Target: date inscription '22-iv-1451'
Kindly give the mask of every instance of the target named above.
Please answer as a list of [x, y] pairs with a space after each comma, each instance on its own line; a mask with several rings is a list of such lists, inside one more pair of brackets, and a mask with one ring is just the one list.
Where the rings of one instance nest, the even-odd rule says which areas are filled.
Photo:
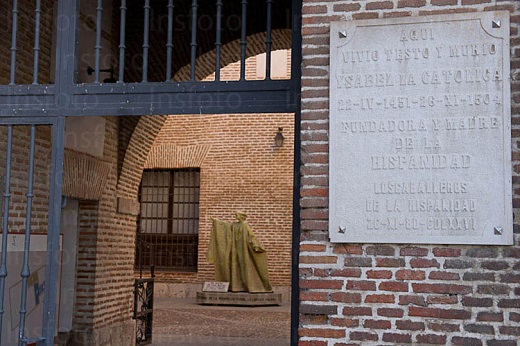
[[444, 15], [413, 18], [367, 20], [334, 22], [331, 26], [330, 122], [330, 198], [329, 233], [332, 242], [420, 243], [445, 244], [512, 244], [510, 80], [509, 73], [509, 12], [494, 12]]

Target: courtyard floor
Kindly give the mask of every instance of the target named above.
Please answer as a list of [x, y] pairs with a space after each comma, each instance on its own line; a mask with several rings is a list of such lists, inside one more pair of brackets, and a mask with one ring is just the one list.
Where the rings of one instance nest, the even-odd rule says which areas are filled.
[[195, 304], [195, 299], [171, 298], [155, 298], [154, 305], [153, 345], [158, 346], [172, 345], [177, 346], [195, 346], [210, 345], [221, 346], [225, 345], [246, 346], [290, 346], [290, 305], [267, 307], [204, 306]]

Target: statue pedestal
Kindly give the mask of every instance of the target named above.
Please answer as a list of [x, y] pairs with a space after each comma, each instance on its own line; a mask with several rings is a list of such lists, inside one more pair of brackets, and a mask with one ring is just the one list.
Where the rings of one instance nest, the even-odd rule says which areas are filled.
[[196, 303], [202, 305], [221, 305], [244, 306], [264, 306], [281, 305], [282, 301], [282, 293], [258, 293], [236, 292], [197, 292], [196, 297]]

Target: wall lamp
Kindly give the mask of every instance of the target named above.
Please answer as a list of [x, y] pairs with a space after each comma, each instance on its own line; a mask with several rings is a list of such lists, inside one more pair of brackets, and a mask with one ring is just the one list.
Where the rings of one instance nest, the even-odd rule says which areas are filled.
[[276, 147], [282, 147], [285, 139], [282, 132], [283, 130], [283, 128], [281, 127], [279, 127], [277, 132], [274, 138], [274, 143]]

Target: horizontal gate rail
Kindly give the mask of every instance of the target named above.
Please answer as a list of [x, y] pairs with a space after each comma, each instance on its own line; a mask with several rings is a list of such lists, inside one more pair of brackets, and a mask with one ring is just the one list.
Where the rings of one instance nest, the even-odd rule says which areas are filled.
[[22, 125], [50, 125], [55, 126], [58, 119], [55, 117], [44, 117], [40, 115], [39, 117], [0, 117], [0, 126], [4, 126], [15, 125], [15, 126]]
[[261, 113], [278, 112], [294, 112], [294, 95], [291, 90], [291, 82], [286, 80], [276, 81], [250, 81], [247, 88], [240, 82], [178, 82], [146, 83], [84, 84], [73, 86], [68, 93], [56, 93], [55, 86], [0, 86], [0, 103], [4, 105], [0, 109], [0, 116], [39, 116], [50, 114], [57, 116], [114, 115], [147, 115], [170, 114], [207, 114], [220, 113], [224, 107], [229, 112]]
[[220, 113], [224, 108], [229, 112], [253, 112], [257, 113], [280, 112], [289, 112], [293, 110], [292, 103], [293, 99], [289, 81], [262, 82], [249, 82], [251, 88], [246, 88], [239, 82], [215, 82], [153, 83], [137, 83], [108, 86], [77, 86], [74, 91], [71, 107], [67, 107], [74, 113], [68, 115], [95, 115], [103, 111], [113, 115], [196, 114], [203, 114]]

